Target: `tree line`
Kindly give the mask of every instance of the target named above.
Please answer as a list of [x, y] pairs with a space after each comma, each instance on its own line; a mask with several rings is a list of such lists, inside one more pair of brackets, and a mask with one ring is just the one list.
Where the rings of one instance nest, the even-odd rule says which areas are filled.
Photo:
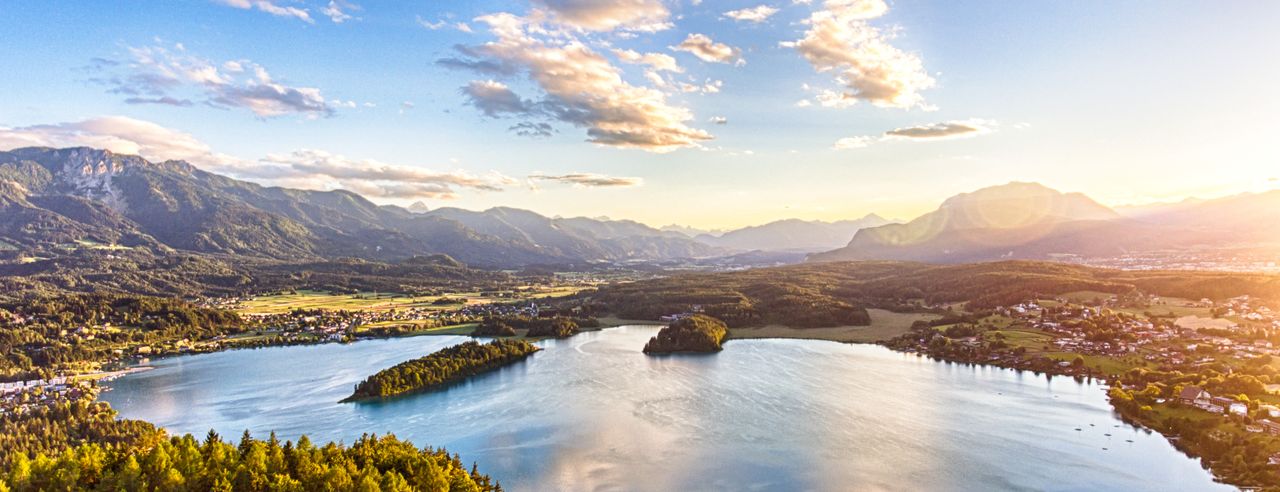
[[449, 347], [420, 358], [404, 362], [378, 372], [356, 385], [352, 394], [344, 402], [390, 397], [427, 390], [459, 381], [522, 360], [540, 349], [525, 340], [498, 339], [485, 344], [472, 341]]

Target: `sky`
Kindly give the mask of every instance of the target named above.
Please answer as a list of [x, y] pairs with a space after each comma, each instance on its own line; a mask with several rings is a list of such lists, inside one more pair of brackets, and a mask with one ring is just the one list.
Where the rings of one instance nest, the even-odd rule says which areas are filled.
[[0, 147], [91, 145], [159, 160], [184, 159], [206, 170], [270, 185], [355, 191], [378, 203], [476, 209], [510, 205], [553, 216], [590, 216], [720, 229], [790, 218], [836, 220], [872, 214], [907, 219], [932, 209], [950, 195], [1011, 181], [1033, 181], [1118, 206], [1280, 189], [1280, 95], [1280, 2], [1093, 1], [1051, 2], [880, 0], [555, 0], [467, 1], [268, 0], [66, 1], [15, 0], [0, 8]]

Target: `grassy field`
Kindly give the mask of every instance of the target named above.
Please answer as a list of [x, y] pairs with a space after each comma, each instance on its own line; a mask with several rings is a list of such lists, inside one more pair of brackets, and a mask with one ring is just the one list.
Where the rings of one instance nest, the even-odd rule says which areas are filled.
[[524, 287], [514, 290], [515, 297], [499, 297], [479, 292], [448, 293], [440, 296], [421, 296], [413, 297], [398, 293], [376, 293], [338, 294], [319, 291], [302, 290], [292, 293], [259, 296], [241, 303], [237, 310], [244, 313], [257, 314], [274, 314], [288, 312], [295, 309], [355, 310], [387, 310], [413, 307], [431, 309], [453, 309], [464, 305], [460, 303], [437, 305], [432, 303], [441, 298], [462, 299], [467, 304], [483, 304], [495, 302], [506, 302], [567, 296], [577, 293], [581, 287]]
[[729, 339], [785, 338], [815, 339], [855, 343], [872, 343], [891, 338], [906, 333], [915, 321], [937, 319], [938, 315], [915, 313], [899, 313], [878, 309], [868, 309], [872, 322], [870, 326], [848, 326], [817, 328], [795, 328], [779, 325], [745, 328], [733, 328]]
[[1138, 315], [1149, 313], [1156, 316], [1170, 316], [1176, 318], [1190, 316], [1211, 317], [1211, 309], [1206, 307], [1190, 306], [1186, 304], [1194, 304], [1187, 299], [1168, 297], [1158, 297], [1152, 305], [1146, 308], [1119, 308], [1117, 311]]
[[[399, 294], [386, 293], [334, 294], [324, 292], [303, 290], [293, 294], [281, 294], [257, 297], [241, 303], [237, 310], [247, 313], [262, 314], [284, 313], [296, 309], [359, 310], [382, 310], [409, 307], [431, 307], [431, 303], [439, 297], [410, 297]], [[444, 309], [449, 306], [436, 306]]]
[[1189, 315], [1178, 318], [1175, 322], [1177, 327], [1190, 329], [1213, 328], [1228, 329], [1233, 327], [1237, 324], [1227, 319], [1202, 317], [1193, 315]]
[[1094, 291], [1078, 291], [1064, 294], [1059, 296], [1073, 302], [1080, 303], [1097, 299], [1101, 299], [1103, 300], [1115, 297], [1115, 295], [1110, 293]]

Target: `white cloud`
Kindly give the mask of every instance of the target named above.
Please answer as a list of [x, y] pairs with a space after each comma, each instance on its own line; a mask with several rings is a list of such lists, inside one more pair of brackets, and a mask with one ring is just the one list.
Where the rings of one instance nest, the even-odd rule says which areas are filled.
[[517, 181], [493, 171], [487, 175], [475, 175], [464, 171], [436, 172], [417, 167], [385, 163], [371, 159], [354, 159], [320, 150], [304, 149], [285, 154], [271, 154], [260, 160], [258, 167], [243, 174], [247, 177], [283, 182], [312, 189], [346, 189], [368, 197], [404, 199], [416, 198], [455, 199], [459, 190], [499, 191]]
[[132, 104], [164, 104], [176, 106], [193, 106], [192, 97], [203, 97], [203, 104], [221, 108], [246, 108], [261, 118], [291, 114], [302, 114], [310, 117], [327, 116], [333, 114], [333, 108], [318, 88], [290, 86], [274, 80], [265, 68], [247, 60], [234, 60], [218, 63], [190, 54], [179, 44], [172, 49], [161, 46], [128, 48], [129, 58], [123, 62], [112, 61], [97, 64], [106, 76], [95, 80], [110, 86], [109, 92], [127, 96], [125, 102]]
[[677, 51], [685, 51], [706, 62], [729, 63], [736, 61], [741, 62], [738, 49], [722, 43], [716, 43], [708, 36], [696, 33], [691, 33], [679, 44], [670, 48]]
[[722, 116], [714, 116], [709, 119], [709, 122], [719, 125], [725, 125], [728, 121], [726, 117]]
[[275, 16], [295, 18], [308, 23], [314, 23], [307, 9], [298, 8], [289, 6], [282, 6], [270, 0], [212, 0], [216, 3], [245, 10], [251, 9], [255, 9]]
[[614, 49], [613, 52], [618, 59], [625, 63], [646, 65], [657, 71], [667, 71], [679, 73], [683, 71], [674, 57], [663, 53], [640, 53], [634, 50]]
[[341, 2], [338, 0], [330, 0], [326, 7], [322, 8], [321, 12], [330, 18], [333, 23], [340, 24], [351, 20], [356, 18], [347, 11], [356, 10], [360, 10], [359, 6], [345, 2]]
[[534, 14], [541, 14], [541, 9], [545, 9], [548, 20], [576, 29], [588, 31], [601, 31], [626, 30], [654, 32], [672, 27], [669, 21], [670, 12], [661, 0], [533, 0], [533, 4], [540, 9]]
[[109, 150], [116, 153], [139, 155], [151, 160], [186, 160], [195, 164], [215, 167], [233, 164], [235, 159], [225, 155], [214, 153], [209, 146], [189, 134], [173, 130], [151, 122], [122, 116], [105, 116], [80, 121], [20, 127], [0, 127], [0, 148], [9, 149], [34, 146], [45, 147], [73, 147], [84, 146]]
[[[622, 71], [571, 33], [563, 31], [548, 32], [541, 23], [507, 13], [482, 16], [477, 21], [488, 26], [496, 40], [481, 45], [459, 47], [458, 51], [468, 59], [443, 59], [437, 63], [454, 68], [470, 69], [488, 75], [514, 75], [522, 72], [543, 92], [541, 99], [523, 104], [527, 111], [523, 116], [530, 119], [547, 119], [564, 122], [587, 129], [588, 141], [602, 145], [635, 148], [658, 152], [670, 151], [712, 138], [710, 134], [685, 124], [694, 117], [688, 109], [669, 104], [663, 91], [630, 84], [622, 78]], [[470, 91], [464, 89], [474, 105], [476, 100]]]
[[376, 198], [454, 198], [461, 190], [498, 191], [518, 181], [495, 172], [479, 175], [463, 171], [437, 172], [418, 167], [385, 163], [370, 159], [354, 159], [324, 151], [307, 149], [281, 154], [272, 154], [256, 161], [243, 159], [215, 152], [208, 145], [189, 134], [146, 121], [122, 116], [107, 116], [72, 122], [11, 128], [0, 126], [0, 150], [33, 146], [54, 147], [72, 147], [85, 146], [109, 150], [116, 153], [138, 155], [152, 161], [184, 160], [204, 170], [264, 184], [319, 190], [345, 189]]
[[746, 8], [725, 12], [725, 16], [734, 20], [757, 23], [761, 23], [779, 11], [779, 9], [768, 5], [761, 5], [754, 7]]
[[936, 83], [925, 70], [922, 61], [917, 55], [903, 51], [890, 43], [891, 35], [869, 24], [869, 20], [882, 16], [889, 10], [884, 0], [826, 0], [821, 8], [812, 13], [806, 23], [809, 27], [801, 40], [782, 43], [800, 52], [818, 72], [837, 72], [836, 81], [844, 87], [838, 92], [826, 91], [818, 97], [823, 106], [846, 107], [860, 101], [866, 101], [877, 106], [901, 108], [926, 107], [920, 91], [933, 87]]
[[876, 137], [866, 136], [857, 136], [853, 137], [847, 137], [837, 140], [833, 146], [834, 149], [841, 150], [864, 148], [874, 143]]
[[421, 26], [429, 30], [438, 30], [445, 27], [449, 25], [449, 22], [445, 20], [429, 21], [425, 19], [420, 16], [416, 16], [415, 19], [417, 23]]

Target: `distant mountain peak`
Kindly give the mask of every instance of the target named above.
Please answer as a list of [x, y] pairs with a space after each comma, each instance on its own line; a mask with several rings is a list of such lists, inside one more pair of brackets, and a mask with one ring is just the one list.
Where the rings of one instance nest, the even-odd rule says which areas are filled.
[[410, 212], [420, 214], [429, 212], [430, 208], [422, 201], [417, 201], [407, 207]]

